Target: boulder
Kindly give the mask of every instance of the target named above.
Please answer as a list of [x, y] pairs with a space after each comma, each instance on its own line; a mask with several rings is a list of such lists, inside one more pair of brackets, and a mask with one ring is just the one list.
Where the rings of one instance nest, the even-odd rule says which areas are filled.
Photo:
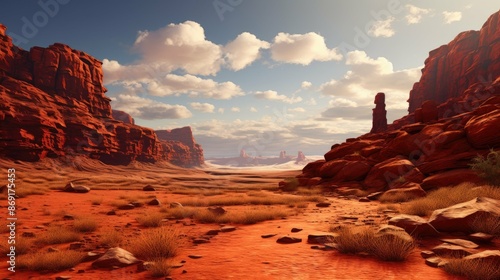
[[280, 244], [291, 244], [298, 243], [302, 242], [302, 239], [300, 238], [287, 236], [283, 236], [283, 237], [278, 238], [276, 242]]
[[491, 198], [479, 197], [469, 201], [451, 206], [447, 208], [435, 210], [429, 219], [430, 224], [439, 231], [450, 232], [455, 232], [474, 233], [474, 223], [481, 223], [481, 219], [498, 219], [500, 216], [500, 201]]
[[401, 214], [390, 219], [388, 223], [391, 225], [399, 227], [404, 229], [408, 233], [412, 235], [419, 236], [439, 236], [440, 234], [433, 226], [424, 219], [418, 216]]
[[403, 197], [407, 199], [405, 200], [412, 200], [417, 198], [424, 197], [426, 196], [426, 192], [421, 188], [419, 184], [414, 183], [410, 183], [406, 185], [408, 187], [392, 189], [385, 192], [384, 195], [386, 197]]
[[459, 258], [471, 255], [477, 253], [477, 251], [473, 249], [464, 248], [464, 247], [447, 243], [443, 243], [443, 244], [437, 246], [431, 249], [431, 251], [435, 253], [437, 255], [443, 257], [452, 257]]
[[435, 174], [428, 177], [421, 183], [421, 187], [426, 191], [434, 188], [448, 186], [452, 186], [457, 185], [464, 182], [470, 182], [474, 183], [481, 182], [476, 172], [470, 169], [458, 169]]
[[386, 188], [392, 181], [406, 174], [416, 167], [408, 159], [400, 158], [392, 158], [374, 165], [371, 169], [364, 181], [364, 183], [369, 189], [382, 190]]
[[117, 267], [124, 267], [141, 262], [131, 253], [119, 247], [115, 247], [108, 250], [98, 259], [92, 263], [92, 268], [103, 268], [107, 269]]
[[500, 125], [500, 109], [498, 109], [493, 111], [486, 114], [474, 117], [468, 121], [465, 128], [466, 135], [468, 140], [474, 148], [479, 149], [487, 149], [496, 147], [500, 147], [500, 137], [498, 137], [497, 130]]

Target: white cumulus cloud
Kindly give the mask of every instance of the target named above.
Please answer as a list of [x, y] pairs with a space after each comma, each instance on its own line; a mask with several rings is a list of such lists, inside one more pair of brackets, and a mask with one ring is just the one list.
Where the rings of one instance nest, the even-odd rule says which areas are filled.
[[342, 56], [337, 49], [329, 49], [326, 44], [324, 37], [314, 32], [310, 32], [305, 34], [292, 34], [280, 32], [275, 37], [270, 49], [272, 59], [279, 62], [307, 65], [314, 61], [322, 61], [341, 60]]
[[409, 4], [406, 5], [406, 6], [408, 13], [405, 18], [406, 18], [408, 24], [415, 24], [420, 23], [424, 15], [431, 13], [432, 9], [426, 9], [422, 8]]
[[301, 84], [301, 89], [307, 89], [311, 87], [312, 85], [312, 83], [308, 81], [303, 81]]
[[260, 51], [262, 49], [267, 49], [271, 46], [269, 43], [258, 39], [255, 35], [245, 32], [237, 36], [234, 40], [227, 44], [224, 48], [224, 55], [227, 62], [228, 67], [233, 70], [237, 71], [243, 69], [251, 64], [261, 56]]
[[302, 97], [289, 97], [285, 95], [281, 95], [279, 94], [275, 91], [271, 90], [266, 90], [268, 91], [258, 91], [254, 93], [254, 96], [259, 99], [272, 100], [276, 100], [291, 104], [297, 103], [302, 101]]
[[194, 102], [190, 103], [191, 108], [198, 111], [208, 113], [213, 113], [215, 108], [215, 106], [209, 103], [205, 103]]
[[113, 97], [112, 105], [114, 109], [125, 111], [135, 118], [139, 118], [148, 120], [161, 119], [177, 119], [188, 118], [192, 116], [192, 114], [185, 106], [177, 105], [172, 105], [159, 102], [155, 100], [140, 97], [132, 95], [122, 94], [114, 98]]
[[456, 22], [461, 20], [462, 18], [462, 13], [458, 11], [452, 12], [448, 11], [444, 11], [442, 14], [444, 19], [444, 22], [447, 24], [451, 24], [452, 22]]
[[388, 37], [392, 37], [395, 33], [394, 28], [393, 30], [392, 24], [396, 18], [391, 16], [385, 20], [383, 20], [375, 21], [372, 25], [368, 31], [368, 35], [375, 37], [383, 37], [387, 38]]

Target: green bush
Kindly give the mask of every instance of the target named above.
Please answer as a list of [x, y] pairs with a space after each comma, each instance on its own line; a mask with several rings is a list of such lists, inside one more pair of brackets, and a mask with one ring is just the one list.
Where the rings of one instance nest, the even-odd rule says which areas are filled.
[[491, 150], [486, 157], [479, 155], [473, 159], [470, 165], [472, 169], [477, 172], [480, 177], [484, 179], [489, 183], [496, 186], [500, 186], [500, 151]]

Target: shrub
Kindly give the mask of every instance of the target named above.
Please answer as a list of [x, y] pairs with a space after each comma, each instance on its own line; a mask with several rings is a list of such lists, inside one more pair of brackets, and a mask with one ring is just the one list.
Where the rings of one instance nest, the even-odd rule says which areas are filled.
[[141, 234], [142, 235], [129, 246], [131, 246], [130, 251], [137, 257], [141, 259], [149, 261], [153, 261], [166, 258], [174, 257], [177, 253], [179, 245], [179, 238], [177, 232], [171, 229], [163, 228], [157, 228], [145, 232]]
[[284, 185], [280, 187], [280, 190], [287, 192], [289, 192], [296, 191], [299, 187], [299, 182], [297, 178], [293, 177], [289, 177], [285, 179], [284, 180], [285, 184]]
[[115, 230], [112, 230], [101, 234], [100, 239], [100, 244], [110, 247], [115, 247], [120, 246], [123, 239], [123, 234]]
[[19, 256], [17, 264], [20, 269], [26, 269], [34, 271], [60, 271], [68, 269], [73, 267], [80, 263], [83, 260], [84, 254], [80, 252], [74, 251], [58, 251], [54, 252], [39, 252], [37, 253]]
[[479, 155], [473, 159], [470, 165], [472, 169], [477, 172], [479, 176], [486, 180], [489, 183], [495, 186], [500, 186], [500, 151], [491, 150], [486, 157]]
[[275, 208], [268, 208], [264, 209], [256, 209], [243, 211], [233, 212], [229, 212], [222, 215], [217, 215], [207, 210], [201, 210], [195, 214], [195, 219], [202, 223], [225, 223], [244, 224], [246, 225], [251, 224], [255, 224], [263, 221], [272, 220], [285, 217], [291, 214], [290, 212], [283, 209]]
[[171, 262], [167, 259], [158, 259], [153, 262], [153, 263], [148, 269], [153, 277], [164, 277], [169, 275], [171, 271], [172, 267]]
[[55, 226], [53, 227], [48, 228], [48, 229], [39, 239], [38, 237], [38, 241], [44, 244], [58, 244], [72, 242], [80, 240], [80, 236], [75, 232], [63, 227], [59, 227]]
[[479, 232], [500, 236], [500, 217], [498, 217], [486, 214], [482, 214], [484, 215], [479, 215], [479, 217], [472, 222], [470, 226], [475, 232]]
[[500, 268], [496, 262], [478, 259], [469, 260], [465, 259], [449, 259], [448, 264], [444, 266], [444, 270], [448, 273], [465, 277], [471, 280], [493, 280], [500, 279]]
[[415, 243], [411, 237], [403, 232], [395, 232], [379, 234], [372, 228], [367, 226], [361, 227], [349, 227], [344, 226], [335, 229], [336, 235], [333, 240], [336, 245], [337, 250], [342, 253], [347, 254], [367, 253], [385, 261], [404, 261], [411, 253], [415, 247]]
[[164, 218], [163, 214], [159, 213], [146, 213], [148, 214], [144, 214], [136, 218], [136, 219], [140, 225], [147, 227], [158, 227], [161, 225]]
[[98, 222], [95, 220], [89, 217], [80, 217], [75, 220], [73, 225], [75, 230], [75, 231], [84, 233], [91, 232], [95, 231], [96, 230], [98, 226]]

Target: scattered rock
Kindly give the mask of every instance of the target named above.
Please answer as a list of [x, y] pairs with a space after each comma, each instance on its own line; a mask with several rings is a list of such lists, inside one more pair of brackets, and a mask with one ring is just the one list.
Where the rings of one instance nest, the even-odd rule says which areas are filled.
[[69, 246], [69, 250], [78, 250], [84, 247], [86, 245], [82, 242], [74, 242], [76, 243], [71, 243]]
[[330, 242], [334, 239], [334, 235], [332, 234], [312, 234], [308, 235], [307, 243], [312, 244], [324, 244], [328, 242]]
[[71, 276], [58, 276], [54, 279], [57, 280], [67, 280], [71, 279]]
[[497, 219], [500, 215], [500, 200], [496, 200], [491, 198], [479, 197], [469, 201], [448, 207], [449, 208], [439, 209], [434, 211], [429, 219], [429, 223], [439, 231], [473, 233], [474, 231], [471, 225], [479, 222], [483, 219]]
[[325, 208], [329, 207], [331, 204], [332, 203], [326, 202], [320, 202], [322, 203], [318, 203], [317, 202], [316, 207]]
[[178, 202], [171, 202], [169, 205], [170, 208], [179, 208], [184, 206], [180, 203]]
[[188, 257], [192, 259], [199, 259], [203, 257], [200, 255], [189, 255]]
[[421, 236], [439, 236], [440, 234], [433, 226], [424, 219], [418, 216], [412, 215], [401, 214], [390, 219], [388, 223], [395, 226], [402, 228], [408, 233], [412, 235]]
[[110, 210], [112, 211], [109, 211], [105, 214], [108, 215], [116, 215], [116, 214], [115, 210]]
[[160, 199], [159, 201], [156, 197], [155, 199], [153, 199], [146, 204], [153, 206], [157, 206], [161, 205]]
[[370, 200], [378, 200], [379, 198], [384, 192], [380, 191], [379, 192], [375, 192], [370, 194], [367, 196], [365, 197], [368, 198]]
[[103, 253], [95, 252], [87, 252], [87, 253], [83, 259], [82, 262], [87, 262], [94, 261], [98, 259], [102, 256], [103, 256]]
[[213, 236], [217, 235], [222, 231], [219, 229], [213, 229], [215, 230], [210, 230], [204, 235]]
[[371, 202], [371, 200], [370, 199], [366, 197], [363, 197], [358, 200], [360, 202]]
[[473, 233], [468, 236], [468, 239], [474, 242], [483, 243], [488, 243], [492, 241], [495, 237], [496, 236], [484, 233]]
[[63, 220], [74, 220], [75, 219], [73, 215], [71, 215], [67, 214], [63, 216]]
[[223, 215], [223, 214], [228, 213], [226, 212], [228, 211], [223, 208], [219, 206], [215, 207], [208, 207], [207, 210], [212, 213], [218, 216]]
[[23, 232], [21, 236], [24, 237], [31, 238], [35, 237], [35, 233], [31, 232]]
[[193, 241], [194, 244], [203, 244], [211, 242], [208, 239], [204, 238], [195, 238]]
[[[498, 268], [500, 265], [500, 250], [486, 250], [481, 252], [467, 256], [463, 259], [466, 260], [480, 260], [482, 264], [486, 267], [494, 267]], [[488, 264], [492, 264], [491, 266]]]
[[296, 233], [301, 231], [304, 229], [298, 228], [292, 228], [291, 231], [292, 233]]
[[271, 238], [277, 235], [278, 234], [265, 234], [260, 236], [263, 238], [266, 239], [268, 238]]
[[129, 203], [130, 204], [121, 205], [117, 208], [120, 210], [131, 210], [135, 208], [135, 206], [133, 204]]
[[230, 226], [225, 226], [221, 228], [220, 227], [220, 231], [224, 233], [231, 232], [236, 230], [236, 227]]
[[135, 207], [138, 208], [143, 206], [144, 204], [141, 202], [136, 201], [129, 203], [131, 204]]
[[436, 256], [436, 254], [434, 252], [430, 251], [423, 251], [422, 250], [421, 255], [424, 259], [426, 259]]
[[280, 244], [289, 244], [298, 243], [302, 242], [302, 239], [300, 238], [287, 236], [283, 236], [283, 237], [278, 238], [276, 242]]
[[478, 245], [473, 242], [467, 240], [461, 239], [441, 239], [442, 242], [448, 243], [460, 246], [466, 248], [471, 249], [475, 249], [479, 247], [479, 245]]
[[156, 191], [156, 190], [153, 186], [149, 185], [145, 185], [147, 186], [143, 187], [143, 191], [147, 191], [148, 192], [152, 191]]
[[103, 268], [124, 267], [130, 265], [135, 264], [140, 262], [133, 254], [119, 247], [115, 247], [107, 250], [101, 257], [92, 263], [92, 268]]
[[86, 193], [90, 192], [90, 188], [85, 186], [76, 186], [73, 188], [73, 192], [78, 193]]
[[432, 253], [433, 252], [440, 256], [457, 257], [462, 257], [470, 255], [477, 253], [478, 252], [472, 249], [468, 249], [461, 246], [451, 244], [447, 243], [443, 243], [443, 244], [437, 246], [432, 249]]
[[74, 192], [74, 186], [72, 182], [68, 182], [70, 183], [67, 183], [63, 189], [62, 190], [62, 191], [67, 192]]
[[425, 259], [425, 264], [426, 264], [431, 267], [437, 268], [443, 266], [444, 262], [442, 258], [438, 257], [432, 257]]

